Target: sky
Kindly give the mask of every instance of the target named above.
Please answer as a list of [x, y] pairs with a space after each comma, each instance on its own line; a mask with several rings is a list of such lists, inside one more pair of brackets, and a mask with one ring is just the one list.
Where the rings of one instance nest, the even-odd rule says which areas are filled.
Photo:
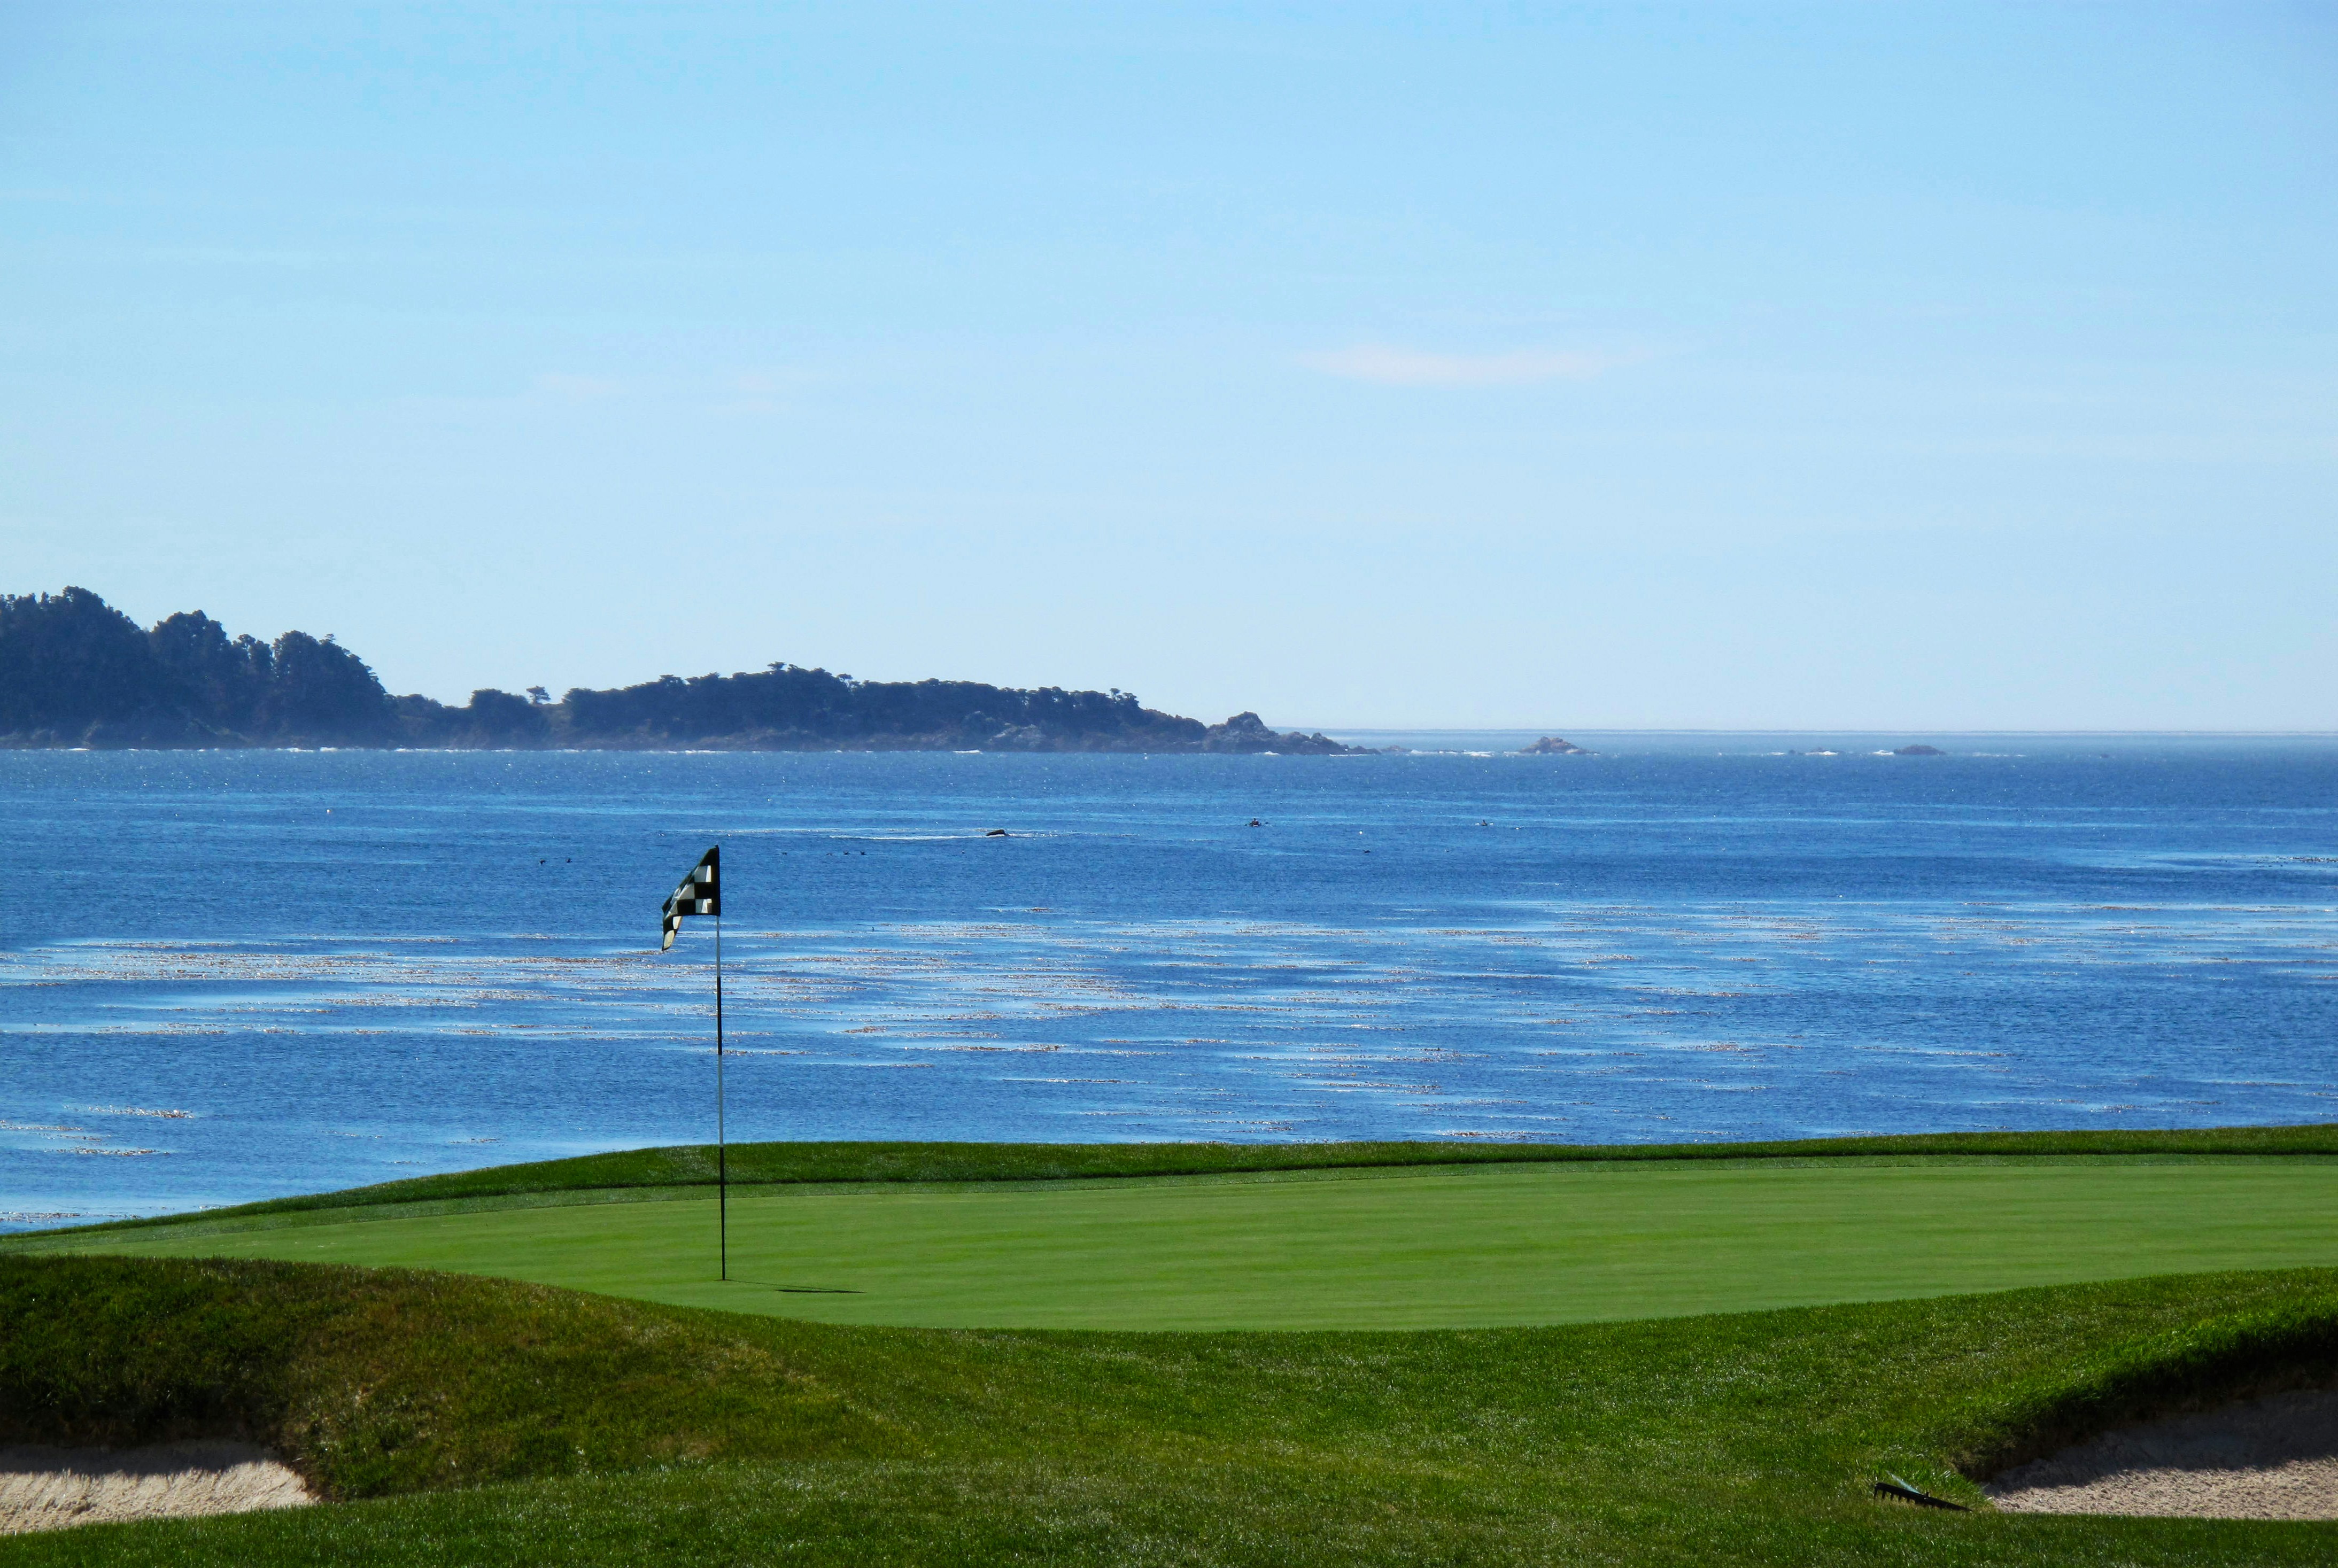
[[1120, 689], [1206, 720], [1252, 709], [1280, 727], [2338, 730], [2338, 9], [2319, 4], [1455, 5], [266, 5], [0, 0], [0, 593], [90, 587], [142, 622], [199, 607], [241, 633], [334, 632], [398, 692], [606, 685], [791, 662], [861, 676]]

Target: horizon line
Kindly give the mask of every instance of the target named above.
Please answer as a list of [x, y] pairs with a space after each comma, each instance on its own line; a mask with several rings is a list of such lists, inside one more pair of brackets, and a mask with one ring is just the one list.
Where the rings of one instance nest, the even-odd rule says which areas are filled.
[[1504, 724], [1465, 726], [1426, 725], [1417, 726], [1390, 725], [1352, 726], [1299, 724], [1292, 729], [1331, 735], [1530, 733], [1556, 736], [1564, 728], [1586, 735], [1859, 735], [2097, 737], [2316, 738], [2338, 740], [2338, 729], [2234, 729], [2230, 730], [2121, 729], [1930, 729], [1919, 726], [1890, 728], [1823, 725], [1751, 728], [1689, 727], [1548, 726]]

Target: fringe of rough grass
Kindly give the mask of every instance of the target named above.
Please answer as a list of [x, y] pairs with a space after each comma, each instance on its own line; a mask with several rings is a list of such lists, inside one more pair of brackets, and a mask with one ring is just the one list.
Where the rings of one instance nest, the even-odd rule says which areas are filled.
[[2116, 1407], [2153, 1377], [2222, 1394], [2236, 1372], [2295, 1374], [2324, 1351], [2338, 1269], [2208, 1274], [1702, 1318], [1495, 1330], [1176, 1334], [1027, 1333], [854, 1328], [660, 1308], [495, 1280], [306, 1265], [100, 1259], [0, 1259], [0, 1438], [146, 1429], [235, 1408], [336, 1495], [376, 1498], [357, 1506], [87, 1527], [0, 1541], [10, 1568], [315, 1568], [786, 1563], [808, 1568], [1547, 1568], [1554, 1563], [1744, 1568], [1862, 1568], [1880, 1563], [1986, 1568], [2328, 1568], [2338, 1527], [2313, 1523], [1960, 1514], [1877, 1503], [1867, 1489], [1884, 1469], [1939, 1491], [1945, 1452], [1920, 1446], [1943, 1408], [2033, 1430], [2053, 1391], [2095, 1387]]

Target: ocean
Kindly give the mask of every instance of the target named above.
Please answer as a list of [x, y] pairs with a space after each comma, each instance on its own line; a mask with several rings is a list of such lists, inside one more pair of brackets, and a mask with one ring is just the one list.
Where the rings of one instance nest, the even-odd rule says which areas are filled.
[[[658, 904], [705, 847], [722, 847], [729, 1135], [755, 1139], [1695, 1141], [1960, 1129], [2191, 1126], [2327, 1121], [2338, 1109], [2338, 740], [2330, 738], [1569, 734], [1595, 757], [1516, 756], [1531, 733], [1346, 735], [1410, 751], [1373, 757], [338, 752], [0, 752], [0, 1225], [12, 1230], [198, 1208], [493, 1163], [713, 1137], [712, 923], [658, 956]], [[1949, 756], [1881, 755], [1918, 738]]]

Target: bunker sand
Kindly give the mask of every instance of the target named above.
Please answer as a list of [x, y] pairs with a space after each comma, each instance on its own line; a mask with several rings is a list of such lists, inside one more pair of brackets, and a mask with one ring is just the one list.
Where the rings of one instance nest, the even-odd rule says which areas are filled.
[[0, 1534], [25, 1534], [96, 1523], [227, 1514], [304, 1505], [315, 1502], [300, 1476], [265, 1450], [244, 1443], [196, 1441], [117, 1450], [0, 1446]]
[[2000, 1510], [2010, 1512], [2306, 1520], [2338, 1520], [2338, 1390], [2289, 1392], [2208, 1412], [2178, 1416], [2107, 1432], [2054, 1455], [2005, 1472], [1984, 1488]]

